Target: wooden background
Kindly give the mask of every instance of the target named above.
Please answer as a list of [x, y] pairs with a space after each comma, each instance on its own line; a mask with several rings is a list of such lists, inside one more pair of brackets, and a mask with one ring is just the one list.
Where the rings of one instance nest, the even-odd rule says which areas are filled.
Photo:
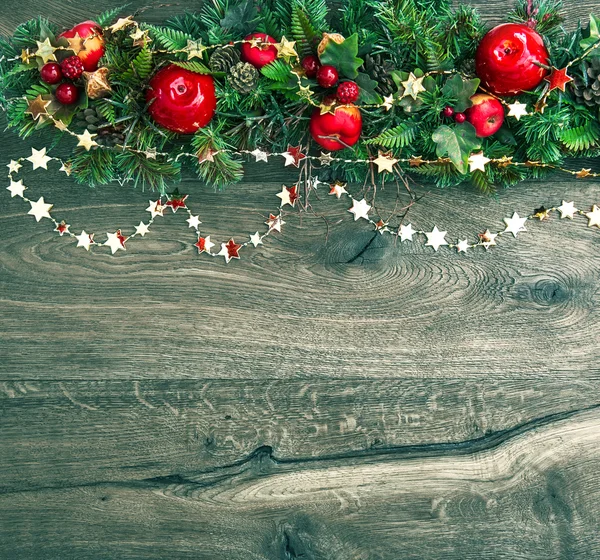
[[[112, 257], [104, 251], [87, 253], [26, 214], [27, 206], [0, 189], [0, 558], [10, 560], [49, 559], [361, 559], [599, 559], [600, 499], [599, 232], [585, 227], [585, 220], [530, 223], [518, 240], [504, 238], [498, 248], [463, 255], [407, 243], [397, 245], [352, 221], [344, 206], [324, 195], [315, 210], [333, 225], [328, 237], [322, 217], [289, 215], [284, 232], [232, 263], [197, 256], [193, 236], [182, 216], [167, 215], [145, 239]], [[412, 212], [411, 221], [426, 229], [438, 224], [452, 239], [502, 227], [502, 217], [573, 199], [584, 210], [600, 199], [600, 182], [557, 179], [553, 182], [524, 184], [489, 199], [466, 188], [443, 191], [417, 189], [426, 198]], [[30, 197], [44, 196], [55, 204], [54, 216], [99, 235], [139, 223], [151, 194], [116, 185], [89, 190], [54, 172], [26, 176]], [[247, 182], [217, 195], [190, 179], [183, 183], [213, 239], [255, 232], [278, 202], [274, 195], [289, 175], [276, 165], [249, 169]], [[42, 12], [67, 27], [119, 2], [3, 0], [0, 31], [9, 34], [17, 24]], [[7, 131], [0, 140], [1, 163], [28, 154], [29, 146]], [[143, 17], [157, 22], [198, 4], [180, 1], [148, 9]], [[595, 0], [566, 3], [570, 26], [594, 8]], [[506, 11], [506, 3], [477, 1], [489, 22], [498, 21]]]

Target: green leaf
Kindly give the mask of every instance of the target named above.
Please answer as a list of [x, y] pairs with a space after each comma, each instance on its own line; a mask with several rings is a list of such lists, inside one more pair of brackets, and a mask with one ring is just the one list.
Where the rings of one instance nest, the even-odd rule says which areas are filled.
[[358, 49], [358, 36], [356, 33], [351, 36], [339, 44], [332, 40], [329, 41], [323, 52], [320, 56], [320, 60], [323, 65], [331, 65], [335, 67], [342, 76], [352, 79], [356, 79], [358, 75], [358, 70], [363, 64], [363, 59], [357, 57]]
[[381, 96], [376, 91], [376, 87], [378, 86], [378, 82], [372, 79], [368, 74], [359, 72], [355, 80], [360, 89], [359, 102], [367, 104], [380, 104], [382, 100]]
[[224, 73], [214, 73], [206, 66], [198, 60], [192, 60], [190, 61], [173, 61], [173, 64], [190, 71], [200, 74], [207, 74], [220, 75]]
[[418, 122], [408, 121], [404, 121], [399, 125], [386, 131], [374, 138], [366, 140], [364, 144], [371, 145], [375, 144], [377, 145], [393, 149], [402, 148], [412, 144], [415, 139], [420, 124]]
[[442, 90], [443, 94], [450, 96], [456, 100], [454, 107], [455, 112], [462, 112], [472, 106], [471, 97], [475, 94], [480, 83], [480, 80], [476, 78], [472, 79], [464, 79], [459, 75], [457, 74], [447, 80]]
[[[590, 14], [590, 18], [589, 37], [585, 38], [580, 41], [580, 47], [585, 50], [591, 47], [600, 41], [600, 18]], [[596, 49], [589, 54], [595, 54]]]
[[481, 147], [481, 141], [477, 138], [475, 128], [469, 123], [466, 122], [452, 127], [445, 125], [440, 126], [432, 135], [432, 140], [437, 144], [436, 153], [438, 157], [448, 156], [452, 162], [461, 173], [467, 173], [468, 159], [472, 151]]
[[247, 0], [233, 5], [226, 10], [224, 16], [220, 21], [221, 27], [238, 32], [242, 35], [246, 35], [254, 31], [259, 21], [258, 11], [253, 0]]
[[290, 66], [279, 59], [277, 59], [272, 62], [262, 67], [260, 70], [263, 75], [269, 79], [278, 82], [287, 82], [291, 75], [291, 71]]

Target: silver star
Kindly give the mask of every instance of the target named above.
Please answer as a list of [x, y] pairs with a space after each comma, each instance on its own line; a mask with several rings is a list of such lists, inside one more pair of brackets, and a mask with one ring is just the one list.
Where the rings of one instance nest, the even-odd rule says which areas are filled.
[[38, 49], [34, 54], [42, 58], [44, 65], [50, 61], [56, 61], [56, 55], [54, 54], [57, 49], [51, 45], [49, 37], [42, 42], [36, 41]]
[[91, 245], [96, 244], [93, 240], [94, 234], [87, 234], [84, 229], [81, 234], [77, 236], [75, 236], [78, 241], [77, 247], [83, 247], [87, 251], [89, 251]]
[[487, 251], [492, 246], [493, 246], [497, 245], [495, 240], [498, 234], [493, 234], [488, 230], [490, 229], [486, 229], [486, 231], [482, 234], [480, 234], [481, 244]]
[[38, 223], [42, 218], [51, 218], [49, 211], [50, 211], [54, 205], [45, 203], [44, 198], [40, 197], [37, 202], [30, 201], [31, 208], [28, 212], [29, 215], [33, 215]]
[[26, 159], [33, 164], [33, 170], [40, 168], [47, 170], [47, 163], [53, 159], [46, 155], [46, 149], [45, 147], [41, 150], [37, 150], [34, 148], [32, 148], [32, 155]]
[[515, 212], [511, 218], [503, 218], [506, 226], [504, 233], [511, 232], [516, 239], [518, 232], [527, 231], [524, 225], [527, 220], [527, 217], [522, 218]]
[[334, 159], [332, 156], [330, 152], [321, 152], [321, 154], [318, 159], [322, 166], [330, 166]]
[[254, 234], [250, 236], [250, 242], [256, 247], [261, 244], [263, 244], [263, 242], [261, 236], [258, 231]]
[[574, 207], [574, 202], [567, 202], [562, 199], [562, 205], [556, 209], [561, 213], [561, 219], [568, 218], [573, 220], [574, 215], [578, 210]]
[[264, 162], [268, 162], [268, 153], [264, 151], [257, 148], [249, 153], [255, 157], [255, 162], [264, 161]]
[[361, 218], [369, 220], [368, 213], [372, 207], [366, 202], [364, 198], [359, 201], [353, 198], [353, 206], [348, 211], [354, 214], [354, 222]]
[[401, 224], [399, 231], [399, 235], [401, 242], [408, 241], [413, 241], [413, 235], [418, 232], [412, 228], [412, 224], [408, 223], [407, 225]]
[[190, 215], [190, 217], [186, 220], [188, 223], [190, 228], [198, 229], [200, 224], [203, 223], [199, 220], [199, 216], [194, 216]]
[[134, 232], [138, 235], [140, 235], [144, 238], [145, 234], [149, 232], [149, 228], [147, 224], [146, 224], [142, 221], [140, 221], [140, 223], [136, 228], [136, 232]]
[[187, 46], [183, 49], [187, 54], [188, 61], [194, 58], [198, 58], [202, 59], [204, 53], [207, 49], [207, 47], [203, 46], [201, 40], [195, 41], [187, 39]]
[[600, 228], [600, 208], [593, 204], [591, 212], [586, 212], [585, 215], [588, 219], [588, 227], [596, 226], [596, 227]]
[[11, 194], [11, 197], [20, 196], [18, 197], [23, 197], [24, 190], [28, 187], [24, 187], [22, 180], [20, 180], [16, 182], [11, 179], [11, 182], [7, 190], [9, 190]]

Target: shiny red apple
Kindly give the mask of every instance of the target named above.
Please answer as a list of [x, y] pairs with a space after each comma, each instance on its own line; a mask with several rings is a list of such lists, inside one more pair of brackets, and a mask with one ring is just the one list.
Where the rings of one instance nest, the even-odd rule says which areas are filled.
[[503, 24], [494, 28], [485, 35], [478, 47], [475, 59], [477, 76], [481, 79], [482, 85], [485, 89], [499, 96], [514, 95], [533, 89], [540, 84], [548, 71], [539, 65], [548, 66], [549, 60], [549, 54], [544, 44], [543, 38], [535, 31], [526, 25], [522, 24]]
[[487, 137], [496, 133], [501, 127], [504, 121], [504, 110], [503, 106], [497, 99], [490, 95], [484, 94], [476, 94], [470, 98], [473, 105], [465, 111], [466, 120], [474, 126], [478, 137]]
[[245, 37], [244, 41], [258, 40], [258, 46], [253, 46], [248, 42], [243, 42], [240, 47], [241, 53], [241, 58], [243, 61], [251, 64], [257, 68], [261, 68], [266, 65], [274, 61], [277, 57], [278, 53], [277, 49], [274, 45], [277, 41], [272, 37], [264, 33], [254, 33]]
[[64, 38], [71, 39], [78, 35], [83, 39], [86, 39], [83, 50], [76, 53], [83, 63], [85, 71], [92, 72], [98, 69], [98, 64], [105, 52], [104, 39], [102, 33], [102, 28], [95, 22], [88, 20], [77, 25], [70, 30], [63, 32], [58, 38]]
[[329, 113], [321, 114], [320, 108], [316, 108], [311, 117], [310, 124], [310, 131], [313, 138], [318, 144], [327, 150], [332, 151], [336, 151], [355, 144], [359, 140], [362, 129], [362, 117], [359, 108], [352, 104], [348, 104], [336, 108], [334, 113]]
[[152, 118], [161, 126], [172, 131], [185, 134], [192, 134], [209, 123], [213, 116], [216, 109], [216, 101], [214, 81], [212, 76], [198, 74], [174, 65], [169, 65], [156, 73], [149, 83], [146, 99], [149, 104], [148, 111]]

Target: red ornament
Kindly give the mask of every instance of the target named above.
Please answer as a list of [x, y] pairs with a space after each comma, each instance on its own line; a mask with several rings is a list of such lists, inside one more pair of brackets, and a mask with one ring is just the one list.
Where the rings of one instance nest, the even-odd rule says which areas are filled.
[[170, 65], [157, 72], [150, 82], [146, 97], [147, 102], [150, 103], [148, 111], [152, 118], [161, 126], [169, 130], [185, 134], [192, 134], [209, 123], [213, 116], [216, 108], [216, 102], [214, 81], [211, 76], [198, 74], [174, 65]]
[[75, 53], [80, 58], [83, 63], [85, 71], [92, 72], [98, 69], [98, 64], [105, 52], [104, 41], [102, 33], [102, 28], [95, 22], [88, 20], [77, 25], [71, 29], [62, 33], [59, 38], [73, 39], [77, 35], [84, 40], [82, 49]]
[[301, 151], [302, 147], [300, 146], [294, 147], [288, 144], [287, 151], [283, 153], [283, 156], [286, 160], [284, 166], [292, 165], [297, 168], [299, 167], [299, 162], [307, 156]]
[[487, 137], [496, 133], [501, 127], [504, 121], [504, 109], [501, 103], [495, 98], [486, 94], [477, 94], [471, 97], [473, 105], [465, 111], [466, 118], [475, 128], [478, 137]]
[[341, 103], [346, 104], [352, 103], [358, 100], [360, 93], [359, 86], [353, 82], [347, 81], [340, 84], [337, 89], [337, 98]]
[[[249, 41], [241, 43], [241, 59], [249, 63], [257, 68], [261, 68], [266, 65], [272, 62], [277, 58], [278, 52], [275, 46], [276, 40], [272, 37], [264, 33], [254, 33], [245, 37], [243, 41]], [[251, 41], [256, 41], [256, 46], [252, 46]]]
[[568, 68], [558, 69], [553, 66], [550, 75], [544, 78], [549, 84], [549, 92], [555, 89], [559, 89], [565, 93], [565, 87], [567, 83], [573, 81], [573, 78], [567, 75]]
[[63, 75], [67, 78], [71, 80], [75, 80], [81, 77], [84, 71], [84, 65], [80, 58], [76, 56], [71, 56], [62, 61], [60, 65]]
[[46, 83], [52, 85], [59, 83], [62, 79], [63, 75], [59, 64], [55, 62], [49, 62], [42, 67], [40, 71], [40, 75], [42, 80]]
[[455, 123], [456, 122], [460, 124], [466, 121], [466, 117], [465, 113], [461, 112], [454, 114]]
[[329, 113], [321, 114], [320, 108], [316, 108], [311, 117], [310, 126], [310, 131], [313, 138], [318, 144], [327, 150], [332, 151], [340, 150], [346, 147], [354, 145], [359, 140], [362, 129], [362, 117], [359, 108], [354, 105], [350, 104], [336, 108], [334, 113]]
[[453, 116], [454, 114], [454, 110], [452, 107], [448, 106], [446, 106], [443, 110], [442, 112], [443, 116], [448, 118]]
[[79, 91], [77, 87], [73, 84], [69, 83], [61, 83], [57, 88], [55, 92], [56, 100], [60, 103], [64, 105], [71, 105], [77, 102], [79, 98]]
[[317, 56], [313, 55], [307, 55], [302, 59], [301, 64], [304, 70], [305, 70], [306, 76], [310, 78], [314, 78], [317, 74], [318, 70], [321, 65], [319, 60]]
[[233, 258], [240, 260], [239, 251], [242, 247], [241, 243], [237, 245], [232, 237], [227, 243], [222, 245], [223, 250], [226, 261], [227, 262]]
[[338, 72], [334, 66], [328, 65], [324, 65], [319, 68], [317, 72], [317, 81], [319, 85], [325, 88], [331, 88], [337, 83], [339, 76]]
[[166, 207], [170, 207], [174, 213], [180, 208], [187, 208], [186, 201], [189, 195], [187, 194], [180, 194], [177, 188], [174, 192], [168, 195], [168, 199], [165, 205]]
[[498, 96], [515, 95], [533, 89], [540, 84], [547, 72], [543, 66], [548, 66], [549, 56], [542, 37], [535, 31], [526, 25], [522, 24], [503, 24], [494, 28], [485, 35], [478, 47], [475, 58], [477, 76], [481, 79], [483, 87]]

